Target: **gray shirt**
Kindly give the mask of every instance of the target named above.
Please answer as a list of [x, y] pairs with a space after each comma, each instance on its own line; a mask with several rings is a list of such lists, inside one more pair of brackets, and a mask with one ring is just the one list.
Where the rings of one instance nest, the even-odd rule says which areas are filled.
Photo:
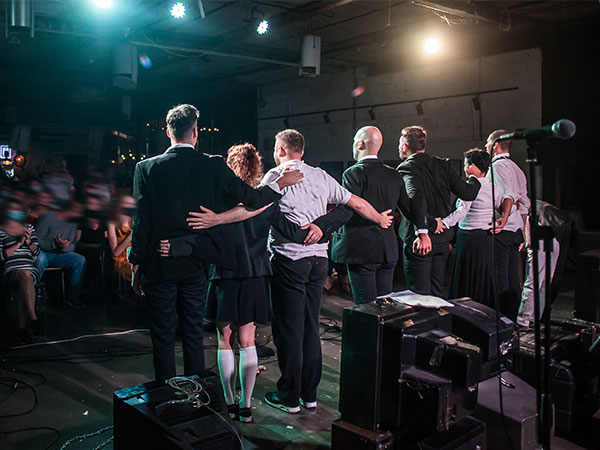
[[[267, 185], [277, 178], [285, 168], [300, 169], [304, 176], [301, 183], [282, 189], [282, 198], [278, 202], [282, 213], [291, 221], [301, 226], [308, 224], [326, 213], [328, 204], [346, 204], [350, 199], [352, 194], [344, 188], [328, 174], [324, 170], [310, 166], [302, 161], [293, 160], [282, 164], [269, 171], [262, 180], [261, 185]], [[275, 230], [271, 229], [269, 244], [271, 252], [276, 252], [290, 259], [295, 260], [307, 257], [327, 257], [328, 244], [315, 244], [308, 246], [291, 242]]]
[[[36, 231], [38, 238], [40, 248], [45, 252], [64, 253], [73, 252], [75, 248], [77, 229], [77, 225], [73, 223], [60, 221], [57, 217], [55, 212], [51, 211], [41, 216], [36, 223]], [[70, 245], [62, 249], [58, 247], [53, 238], [59, 235], [61, 239], [70, 241]]]

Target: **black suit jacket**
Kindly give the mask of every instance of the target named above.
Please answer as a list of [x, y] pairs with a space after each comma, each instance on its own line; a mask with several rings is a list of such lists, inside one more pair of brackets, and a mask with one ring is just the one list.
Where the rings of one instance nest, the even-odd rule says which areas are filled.
[[200, 204], [216, 212], [225, 211], [239, 202], [253, 208], [259, 208], [282, 197], [268, 186], [252, 189], [231, 171], [222, 157], [208, 155], [197, 151], [189, 145], [176, 145], [169, 148], [164, 154], [139, 162], [135, 168], [133, 192], [137, 207], [133, 222], [132, 246], [129, 257], [130, 263], [142, 265], [143, 274], [155, 281], [171, 281], [183, 278], [198, 268], [201, 260], [227, 266], [231, 261], [227, 238], [227, 227], [198, 232], [203, 242], [198, 246], [202, 250], [195, 255], [176, 258], [161, 258], [156, 250], [159, 240], [174, 238], [191, 234], [186, 220], [189, 211], [197, 211]]
[[[405, 217], [399, 228], [399, 235], [404, 242], [410, 242], [415, 239], [415, 233], [417, 229], [435, 229], [435, 223], [431, 223], [437, 217], [446, 217], [452, 210], [450, 193], [454, 193], [457, 197], [466, 201], [471, 201], [475, 199], [479, 191], [480, 183], [475, 177], [471, 177], [466, 181], [462, 179], [456, 170], [452, 168], [448, 161], [422, 152], [413, 155], [399, 165], [397, 169], [402, 176], [410, 202], [411, 212], [409, 219]], [[430, 233], [432, 243], [450, 241], [454, 235], [454, 228], [439, 234]]]

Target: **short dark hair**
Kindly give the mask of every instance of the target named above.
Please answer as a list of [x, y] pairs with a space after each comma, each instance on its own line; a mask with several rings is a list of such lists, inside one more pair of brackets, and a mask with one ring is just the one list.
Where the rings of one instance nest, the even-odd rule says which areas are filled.
[[198, 109], [189, 104], [180, 104], [170, 109], [167, 114], [166, 119], [166, 124], [171, 135], [177, 140], [181, 140], [186, 138], [198, 121], [199, 115]]
[[474, 164], [482, 173], [486, 173], [488, 170], [490, 162], [490, 156], [487, 152], [482, 150], [478, 148], [473, 148], [464, 153], [465, 161], [466, 159], [467, 164], [472, 165]]
[[404, 128], [401, 133], [401, 137], [405, 139], [408, 149], [413, 152], [424, 150], [427, 143], [427, 131], [423, 127], [419, 126], [410, 126]]
[[305, 143], [304, 136], [298, 131], [294, 129], [287, 129], [277, 133], [275, 137], [275, 141], [279, 140], [283, 142], [287, 150], [291, 151], [290, 152], [299, 154], [304, 151]]

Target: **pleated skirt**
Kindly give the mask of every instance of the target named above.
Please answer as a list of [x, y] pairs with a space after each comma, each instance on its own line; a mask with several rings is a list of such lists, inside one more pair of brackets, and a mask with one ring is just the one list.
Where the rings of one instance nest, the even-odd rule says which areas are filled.
[[469, 297], [478, 302], [494, 308], [493, 283], [493, 270], [492, 247], [493, 243], [492, 236], [488, 230], [466, 230], [458, 229], [455, 248], [455, 263], [449, 298]]
[[270, 322], [270, 297], [268, 281], [266, 277], [254, 277], [252, 278], [242, 278], [220, 279], [211, 281], [208, 290], [206, 312], [206, 317], [218, 323], [227, 322], [233, 322], [243, 325], [253, 322], [265, 324]]

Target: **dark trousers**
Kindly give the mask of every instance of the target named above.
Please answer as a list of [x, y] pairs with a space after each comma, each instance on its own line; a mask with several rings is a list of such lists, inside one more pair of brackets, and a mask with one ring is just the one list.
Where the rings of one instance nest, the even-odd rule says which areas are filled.
[[348, 275], [354, 299], [357, 305], [373, 301], [378, 296], [385, 295], [392, 292], [393, 279], [396, 262], [392, 262], [377, 264], [366, 264], [362, 265], [356, 264], [348, 264]]
[[312, 402], [317, 400], [317, 387], [321, 378], [322, 362], [321, 345], [319, 331], [320, 302], [328, 265], [328, 258], [316, 257], [308, 257], [294, 261], [276, 253], [272, 261], [273, 273], [271, 281], [271, 298], [273, 310], [272, 329], [281, 376], [277, 383], [278, 394], [283, 404], [294, 407], [298, 406], [300, 396], [304, 401]]
[[178, 282], [153, 282], [145, 278], [143, 285], [146, 296], [146, 302], [150, 325], [155, 373], [155, 379], [161, 381], [176, 376], [176, 366], [174, 350], [176, 337], [177, 316], [179, 320], [183, 350], [184, 368], [184, 375], [204, 374], [203, 323], [207, 285], [207, 279], [205, 271], [199, 269], [197, 273], [191, 274]]
[[405, 243], [403, 247], [403, 254], [404, 274], [408, 289], [419, 294], [432, 295], [440, 297], [444, 297], [444, 281], [446, 265], [449, 253], [449, 243], [445, 241], [441, 242], [432, 242], [432, 250], [426, 255], [418, 255], [413, 252], [412, 248], [414, 240], [410, 240]]
[[519, 274], [520, 257], [518, 249], [523, 240], [523, 235], [521, 230], [516, 232], [504, 230], [496, 235], [495, 240], [496, 280], [496, 285], [500, 301], [500, 311], [512, 320], [516, 320], [517, 315], [520, 302], [521, 286]]

